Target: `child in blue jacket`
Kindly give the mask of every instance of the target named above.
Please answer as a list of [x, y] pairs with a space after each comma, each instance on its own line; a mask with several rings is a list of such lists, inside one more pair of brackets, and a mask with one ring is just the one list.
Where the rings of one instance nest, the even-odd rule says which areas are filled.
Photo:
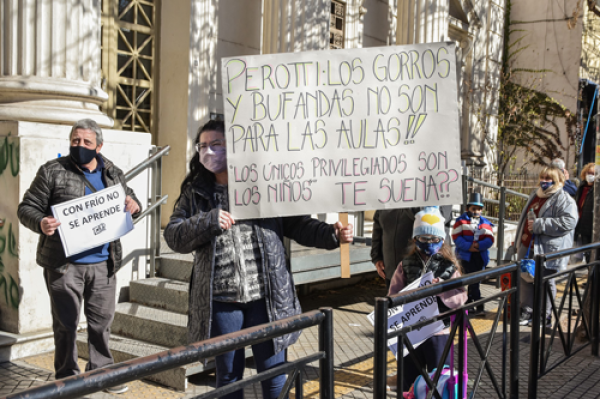
[[[482, 216], [483, 205], [482, 198], [480, 193], [472, 193], [467, 204], [467, 212], [464, 213], [457, 219], [453, 228], [452, 237], [456, 246], [456, 254], [462, 265], [465, 274], [471, 273], [483, 270], [489, 262], [489, 248], [494, 244], [493, 224], [488, 220]], [[479, 283], [468, 286], [468, 303], [476, 301], [481, 298]], [[476, 315], [484, 312], [484, 306], [480, 305], [470, 311], [470, 315]]]

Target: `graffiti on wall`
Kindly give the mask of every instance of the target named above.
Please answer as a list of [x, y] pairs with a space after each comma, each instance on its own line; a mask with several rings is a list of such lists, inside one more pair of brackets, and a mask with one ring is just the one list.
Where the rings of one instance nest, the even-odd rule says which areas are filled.
[[11, 132], [4, 139], [0, 139], [0, 176], [2, 176], [5, 170], [9, 169], [12, 176], [15, 177], [18, 175], [20, 167], [20, 162], [19, 147], [17, 143], [12, 140], [9, 140]]
[[5, 269], [3, 258], [8, 257], [17, 258], [17, 244], [15, 236], [12, 229], [12, 223], [8, 223], [8, 227], [6, 227], [6, 219], [0, 219], [0, 304], [3, 300], [7, 302], [5, 303], [15, 309], [17, 309], [19, 305], [19, 288], [14, 278]]
[[18, 259], [17, 224], [10, 221], [11, 217], [16, 216], [16, 201], [18, 201], [16, 189], [17, 185], [17, 177], [20, 171], [20, 155], [18, 138], [12, 137], [10, 132], [5, 136], [0, 138], [0, 192], [5, 193], [0, 200], [0, 307], [6, 306], [13, 309], [18, 309], [20, 300], [20, 290], [17, 282], [11, 273], [17, 271]]

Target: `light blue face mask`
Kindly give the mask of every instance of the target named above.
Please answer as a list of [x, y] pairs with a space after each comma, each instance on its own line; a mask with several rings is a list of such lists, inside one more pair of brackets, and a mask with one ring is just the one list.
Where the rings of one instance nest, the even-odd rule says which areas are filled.
[[545, 191], [553, 185], [555, 183], [552, 181], [548, 182], [540, 182], [540, 187], [541, 187], [543, 191]]
[[425, 243], [419, 242], [417, 239], [416, 243], [417, 247], [424, 253], [428, 256], [431, 256], [439, 252], [439, 251], [442, 247], [443, 243], [443, 240], [438, 243]]

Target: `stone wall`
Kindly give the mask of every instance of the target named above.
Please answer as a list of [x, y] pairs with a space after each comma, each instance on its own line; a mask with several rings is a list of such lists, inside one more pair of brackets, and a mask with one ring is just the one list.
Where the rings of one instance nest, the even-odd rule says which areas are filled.
[[583, 79], [588, 79], [596, 83], [600, 83], [600, 17], [589, 11], [586, 11], [582, 17], [583, 23], [583, 30], [582, 51], [580, 71], [580, 77]]

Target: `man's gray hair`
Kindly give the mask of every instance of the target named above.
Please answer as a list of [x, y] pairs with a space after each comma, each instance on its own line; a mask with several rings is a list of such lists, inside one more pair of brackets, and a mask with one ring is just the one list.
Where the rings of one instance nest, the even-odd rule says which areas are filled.
[[551, 165], [552, 166], [562, 170], [565, 169], [565, 163], [562, 159], [558, 158], [556, 158], [552, 160]]
[[69, 140], [77, 129], [92, 130], [96, 135], [97, 145], [103, 145], [103, 138], [102, 131], [98, 124], [94, 120], [90, 119], [83, 119], [76, 122], [73, 126], [70, 133]]

